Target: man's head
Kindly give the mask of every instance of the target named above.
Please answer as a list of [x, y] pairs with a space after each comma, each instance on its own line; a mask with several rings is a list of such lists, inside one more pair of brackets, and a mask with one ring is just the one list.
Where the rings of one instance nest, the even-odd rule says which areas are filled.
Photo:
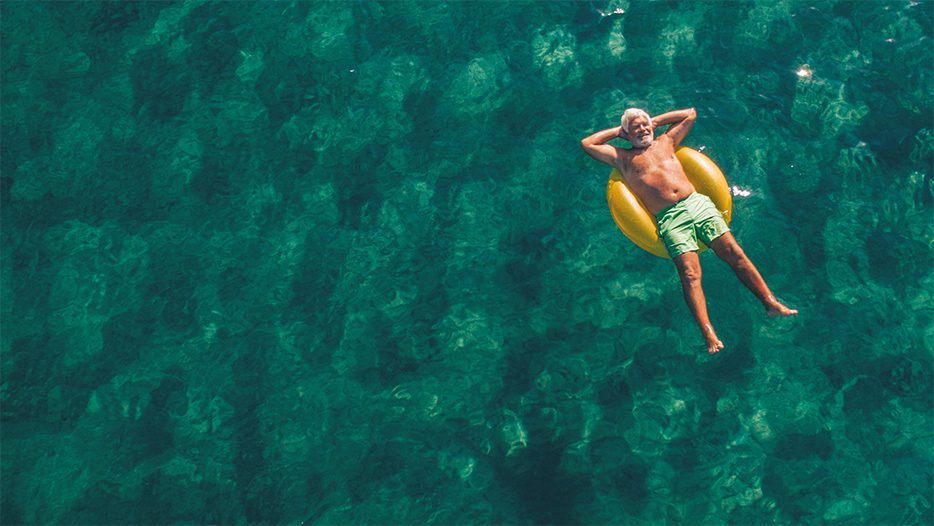
[[651, 118], [648, 113], [641, 109], [635, 108], [629, 108], [624, 113], [621, 120], [621, 128], [626, 134], [625, 138], [637, 148], [646, 148], [654, 141], [654, 130], [652, 126]]

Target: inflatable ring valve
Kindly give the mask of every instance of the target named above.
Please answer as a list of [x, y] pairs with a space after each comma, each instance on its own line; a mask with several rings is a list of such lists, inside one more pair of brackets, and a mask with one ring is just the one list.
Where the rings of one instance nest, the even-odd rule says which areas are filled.
[[[624, 180], [620, 171], [614, 168], [610, 175], [607, 187], [607, 200], [613, 218], [619, 228], [630, 240], [643, 249], [659, 257], [669, 258], [663, 242], [657, 235], [657, 226], [654, 215], [649, 212]], [[725, 222], [730, 224], [732, 208], [732, 197], [723, 173], [715, 163], [702, 153], [690, 148], [683, 147], [676, 150], [676, 156], [680, 162], [688, 178], [698, 192], [708, 196], [723, 215]], [[698, 240], [699, 252], [706, 250], [707, 246]]]

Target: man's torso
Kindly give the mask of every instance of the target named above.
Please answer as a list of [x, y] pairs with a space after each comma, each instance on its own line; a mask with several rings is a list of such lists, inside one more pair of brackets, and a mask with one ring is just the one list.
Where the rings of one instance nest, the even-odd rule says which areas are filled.
[[654, 214], [684, 199], [696, 190], [688, 179], [675, 154], [673, 143], [667, 136], [661, 135], [646, 149], [620, 149], [619, 168], [629, 186], [646, 207], [650, 213]]

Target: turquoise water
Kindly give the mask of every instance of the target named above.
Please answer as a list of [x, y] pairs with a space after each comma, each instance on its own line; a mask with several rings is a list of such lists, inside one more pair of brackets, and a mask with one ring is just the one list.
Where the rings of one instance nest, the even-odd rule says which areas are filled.
[[[612, 2], [2, 3], [2, 270], [0, 523], [24, 524], [932, 524], [934, 470], [932, 153], [934, 149], [934, 2]], [[699, 117], [685, 143], [717, 161], [734, 189], [733, 232], [780, 300], [802, 312], [792, 319], [771, 319], [714, 254], [701, 256], [711, 319], [727, 348], [710, 357], [685, 305], [672, 264], [635, 248], [614, 225], [604, 198], [608, 169], [589, 159], [578, 146], [580, 138], [613, 125], [629, 105], [656, 113], [694, 106]]]

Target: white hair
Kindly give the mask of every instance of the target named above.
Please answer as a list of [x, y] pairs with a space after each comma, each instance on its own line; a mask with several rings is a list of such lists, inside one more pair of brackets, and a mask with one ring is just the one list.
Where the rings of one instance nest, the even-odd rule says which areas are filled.
[[644, 110], [637, 108], [629, 108], [623, 113], [621, 120], [621, 125], [624, 131], [628, 133], [629, 129], [629, 125], [631, 121], [637, 117], [642, 116], [646, 117], [651, 123], [651, 118], [649, 114]]

